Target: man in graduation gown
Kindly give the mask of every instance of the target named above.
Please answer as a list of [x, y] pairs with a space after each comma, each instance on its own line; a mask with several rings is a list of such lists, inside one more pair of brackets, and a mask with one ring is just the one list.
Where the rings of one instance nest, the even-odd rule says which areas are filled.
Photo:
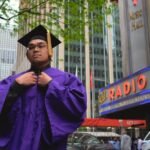
[[47, 31], [43, 26], [40, 25], [34, 29], [18, 41], [26, 47], [27, 47], [27, 57], [31, 64], [31, 68], [28, 70], [19, 74], [11, 76], [5, 79], [0, 82], [0, 150], [66, 150], [67, 139], [68, 135], [77, 129], [81, 124], [85, 116], [86, 106], [86, 92], [84, 87], [80, 80], [73, 75], [59, 70], [55, 68], [50, 67], [49, 63], [51, 59], [52, 55], [52, 48], [59, 44], [60, 42], [57, 38]]

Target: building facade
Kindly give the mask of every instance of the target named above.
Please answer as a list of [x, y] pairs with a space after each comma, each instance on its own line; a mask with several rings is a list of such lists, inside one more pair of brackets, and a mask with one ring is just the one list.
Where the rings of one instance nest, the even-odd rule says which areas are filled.
[[9, 30], [4, 30], [0, 29], [0, 40], [1, 38], [0, 43], [0, 79], [1, 81], [4, 77], [5, 78], [13, 73], [14, 73], [15, 69], [15, 67], [14, 69], [16, 61], [17, 45], [17, 38], [19, 37], [12, 35], [11, 34], [12, 31], [8, 29]]
[[121, 36], [122, 45], [123, 59], [123, 70], [124, 76], [126, 76], [135, 72], [141, 69], [150, 65], [150, 58], [149, 60], [150, 54], [150, 37], [149, 33], [150, 25], [150, 19], [149, 12], [150, 2], [146, 0], [133, 1], [131, 0], [122, 1], [120, 0], [119, 3], [120, 20]]

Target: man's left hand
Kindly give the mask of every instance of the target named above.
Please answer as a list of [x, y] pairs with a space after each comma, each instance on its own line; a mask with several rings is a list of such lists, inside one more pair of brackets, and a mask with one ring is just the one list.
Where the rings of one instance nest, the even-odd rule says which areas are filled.
[[45, 86], [53, 79], [45, 73], [44, 72], [40, 72], [42, 73], [38, 76], [38, 84], [41, 86]]

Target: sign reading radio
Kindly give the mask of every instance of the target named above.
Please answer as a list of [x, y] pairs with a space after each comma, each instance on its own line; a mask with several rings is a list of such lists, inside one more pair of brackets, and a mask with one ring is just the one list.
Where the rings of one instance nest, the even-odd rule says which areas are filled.
[[125, 97], [129, 95], [134, 94], [137, 92], [141, 91], [147, 87], [147, 81], [148, 83], [147, 77], [143, 74], [139, 74], [141, 75], [136, 76], [133, 78], [129, 80], [127, 80], [115, 86], [113, 86], [104, 90], [103, 92], [99, 93], [99, 101], [101, 104], [105, 102], [107, 100], [111, 101], [113, 100], [117, 100], [117, 99]]

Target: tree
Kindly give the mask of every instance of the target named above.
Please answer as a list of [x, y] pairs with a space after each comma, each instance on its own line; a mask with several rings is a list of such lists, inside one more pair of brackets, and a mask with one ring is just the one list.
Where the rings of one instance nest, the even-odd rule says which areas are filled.
[[[12, 19], [15, 23], [13, 26], [14, 31], [20, 32], [25, 31], [27, 27], [33, 28], [34, 27], [38, 24], [42, 24], [48, 27], [54, 33], [58, 35], [61, 35], [66, 40], [73, 40], [84, 39], [84, 28], [85, 24], [91, 25], [91, 22], [94, 27], [94, 30], [100, 31], [101, 29], [101, 24], [103, 19], [105, 15], [109, 14], [111, 11], [111, 5], [109, 8], [107, 5], [107, 1], [105, 0], [33, 0], [21, 0], [21, 3], [19, 11], [9, 4], [11, 0], [4, 0], [0, 2], [0, 19], [5, 23], [1, 24], [1, 28], [6, 28], [12, 21]], [[86, 22], [85, 18], [88, 18]]]

